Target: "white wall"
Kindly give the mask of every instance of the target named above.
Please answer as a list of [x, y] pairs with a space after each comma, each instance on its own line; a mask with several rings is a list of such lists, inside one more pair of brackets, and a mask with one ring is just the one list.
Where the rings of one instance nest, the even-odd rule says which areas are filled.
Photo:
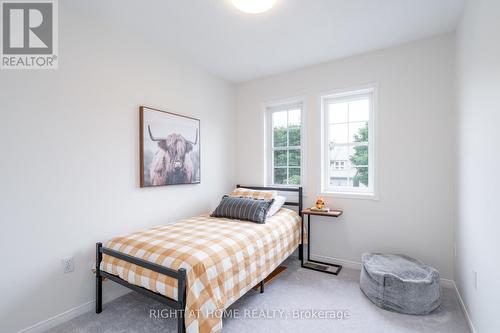
[[307, 204], [311, 204], [320, 190], [320, 113], [319, 96], [324, 92], [378, 82], [379, 86], [378, 131], [378, 168], [379, 200], [327, 198], [329, 206], [345, 209], [345, 215], [336, 221], [328, 220], [318, 221], [313, 230], [311, 254], [358, 262], [362, 253], [368, 251], [404, 253], [418, 258], [439, 269], [443, 278], [452, 278], [453, 220], [453, 147], [454, 50], [454, 35], [444, 35], [400, 47], [396, 47], [241, 84], [237, 87], [237, 180], [241, 183], [262, 184], [264, 179], [263, 109], [261, 103], [303, 95], [306, 100], [305, 114], [306, 128], [306, 184]]
[[[119, 234], [207, 211], [217, 204], [221, 196], [233, 186], [234, 128], [235, 87], [173, 57], [169, 50], [158, 48], [159, 44], [127, 31], [126, 25], [114, 25], [102, 18], [119, 16], [119, 1], [104, 3], [96, 1], [59, 1], [60, 19], [60, 69], [52, 71], [0, 71], [0, 172], [2, 176], [0, 194], [0, 251], [2, 266], [0, 277], [0, 332], [14, 332], [94, 299], [94, 280], [90, 270], [97, 241], [103, 241]], [[139, 189], [138, 107], [142, 104], [162, 108], [169, 107], [179, 113], [201, 118], [202, 184], [146, 189]], [[77, 270], [63, 276], [60, 258], [75, 256]], [[104, 291], [116, 293], [120, 291], [105, 282]]]
[[[485, 333], [500, 332], [500, 266], [498, 256], [500, 249], [499, 237], [500, 233], [498, 205], [500, 178], [498, 173], [500, 162], [500, 133], [498, 129], [500, 122], [500, 45], [499, 41], [500, 29], [500, 2], [496, 0], [476, 0], [467, 2], [458, 34], [458, 107], [459, 111], [458, 138], [459, 143], [458, 156], [459, 171], [457, 180], [459, 184], [456, 225], [457, 257], [455, 267], [455, 279], [477, 332]], [[477, 271], [477, 290], [475, 290], [473, 282], [473, 271]]]

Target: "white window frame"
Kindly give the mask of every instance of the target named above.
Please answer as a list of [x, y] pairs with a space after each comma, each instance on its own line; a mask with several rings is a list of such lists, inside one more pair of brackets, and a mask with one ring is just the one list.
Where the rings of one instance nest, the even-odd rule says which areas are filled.
[[[372, 84], [370, 85], [346, 89], [331, 91], [320, 96], [321, 114], [321, 152], [321, 194], [325, 196], [340, 197], [338, 198], [371, 199], [378, 200], [377, 171], [377, 155], [376, 142], [377, 128], [376, 124], [378, 101], [378, 84]], [[368, 175], [369, 183], [367, 188], [357, 188], [345, 186], [329, 186], [329, 170], [330, 162], [329, 157], [330, 153], [329, 140], [329, 125], [327, 108], [327, 104], [333, 100], [350, 100], [359, 98], [366, 95], [370, 96], [371, 102], [369, 113], [368, 130], [368, 157], [369, 161], [368, 168]]]
[[[303, 186], [305, 182], [305, 149], [304, 151], [305, 143], [305, 99], [301, 98], [292, 98], [294, 99], [289, 99], [265, 103], [263, 105], [265, 117], [265, 159], [264, 157], [265, 165], [265, 182], [266, 186], [289, 187], [294, 187]], [[273, 140], [272, 117], [272, 113], [291, 109], [295, 107], [301, 108], [301, 128], [300, 132], [301, 140], [299, 150], [300, 148], [300, 170], [301, 180], [300, 184], [274, 184], [274, 157]], [[290, 149], [287, 145], [284, 149]]]

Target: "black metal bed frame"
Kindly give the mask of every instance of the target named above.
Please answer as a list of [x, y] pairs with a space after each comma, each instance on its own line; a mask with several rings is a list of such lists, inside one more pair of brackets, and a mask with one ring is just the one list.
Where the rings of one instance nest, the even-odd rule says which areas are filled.
[[[184, 319], [184, 315], [186, 296], [186, 285], [187, 281], [186, 270], [183, 268], [176, 270], [169, 268], [138, 258], [102, 246], [99, 241], [96, 245], [96, 290], [95, 309], [96, 313], [102, 313], [102, 287], [103, 279], [106, 278], [110, 280], [162, 303], [175, 310], [177, 314], [178, 333], [185, 333], [186, 329]], [[131, 284], [117, 276], [100, 270], [100, 266], [103, 254], [105, 254], [152, 271], [172, 277], [178, 281], [178, 298], [177, 300], [151, 291], [145, 288]], [[286, 187], [282, 188], [278, 187], [244, 186], [237, 184], [237, 188], [242, 187], [257, 190], [272, 190], [288, 192], [298, 192], [298, 202], [284, 202], [288, 206], [297, 206], [299, 214], [302, 217], [303, 199], [303, 191], [302, 187]], [[299, 246], [299, 260], [302, 260], [303, 252], [303, 247], [301, 243]], [[264, 293], [264, 281], [260, 281], [260, 292]], [[303, 231], [304, 223], [302, 219], [301, 226], [301, 239], [303, 239]]]

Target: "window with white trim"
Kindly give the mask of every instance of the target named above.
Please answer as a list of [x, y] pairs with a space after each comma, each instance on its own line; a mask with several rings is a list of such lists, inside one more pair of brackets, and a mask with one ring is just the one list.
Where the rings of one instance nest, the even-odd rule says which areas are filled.
[[266, 107], [267, 121], [266, 123], [268, 136], [267, 145], [267, 183], [270, 185], [301, 185], [303, 174], [302, 161], [303, 153], [302, 118], [303, 102], [293, 102], [295, 103], [279, 104]]
[[323, 179], [322, 190], [326, 193], [360, 194], [369, 195], [375, 195], [374, 162], [374, 102], [375, 88], [365, 89], [338, 93], [322, 97], [323, 123], [323, 168]]

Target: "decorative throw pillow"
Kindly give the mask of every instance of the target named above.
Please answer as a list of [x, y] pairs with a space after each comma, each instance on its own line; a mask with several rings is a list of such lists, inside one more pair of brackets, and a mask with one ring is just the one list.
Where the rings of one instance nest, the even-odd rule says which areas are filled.
[[263, 191], [255, 190], [244, 188], [235, 188], [229, 195], [229, 196], [234, 197], [240, 197], [256, 199], [265, 200], [270, 200], [274, 199], [277, 195], [277, 191]]
[[219, 217], [243, 220], [255, 222], [261, 224], [265, 223], [268, 211], [274, 200], [259, 200], [247, 198], [233, 197], [225, 195], [219, 205], [211, 215], [213, 217]]

